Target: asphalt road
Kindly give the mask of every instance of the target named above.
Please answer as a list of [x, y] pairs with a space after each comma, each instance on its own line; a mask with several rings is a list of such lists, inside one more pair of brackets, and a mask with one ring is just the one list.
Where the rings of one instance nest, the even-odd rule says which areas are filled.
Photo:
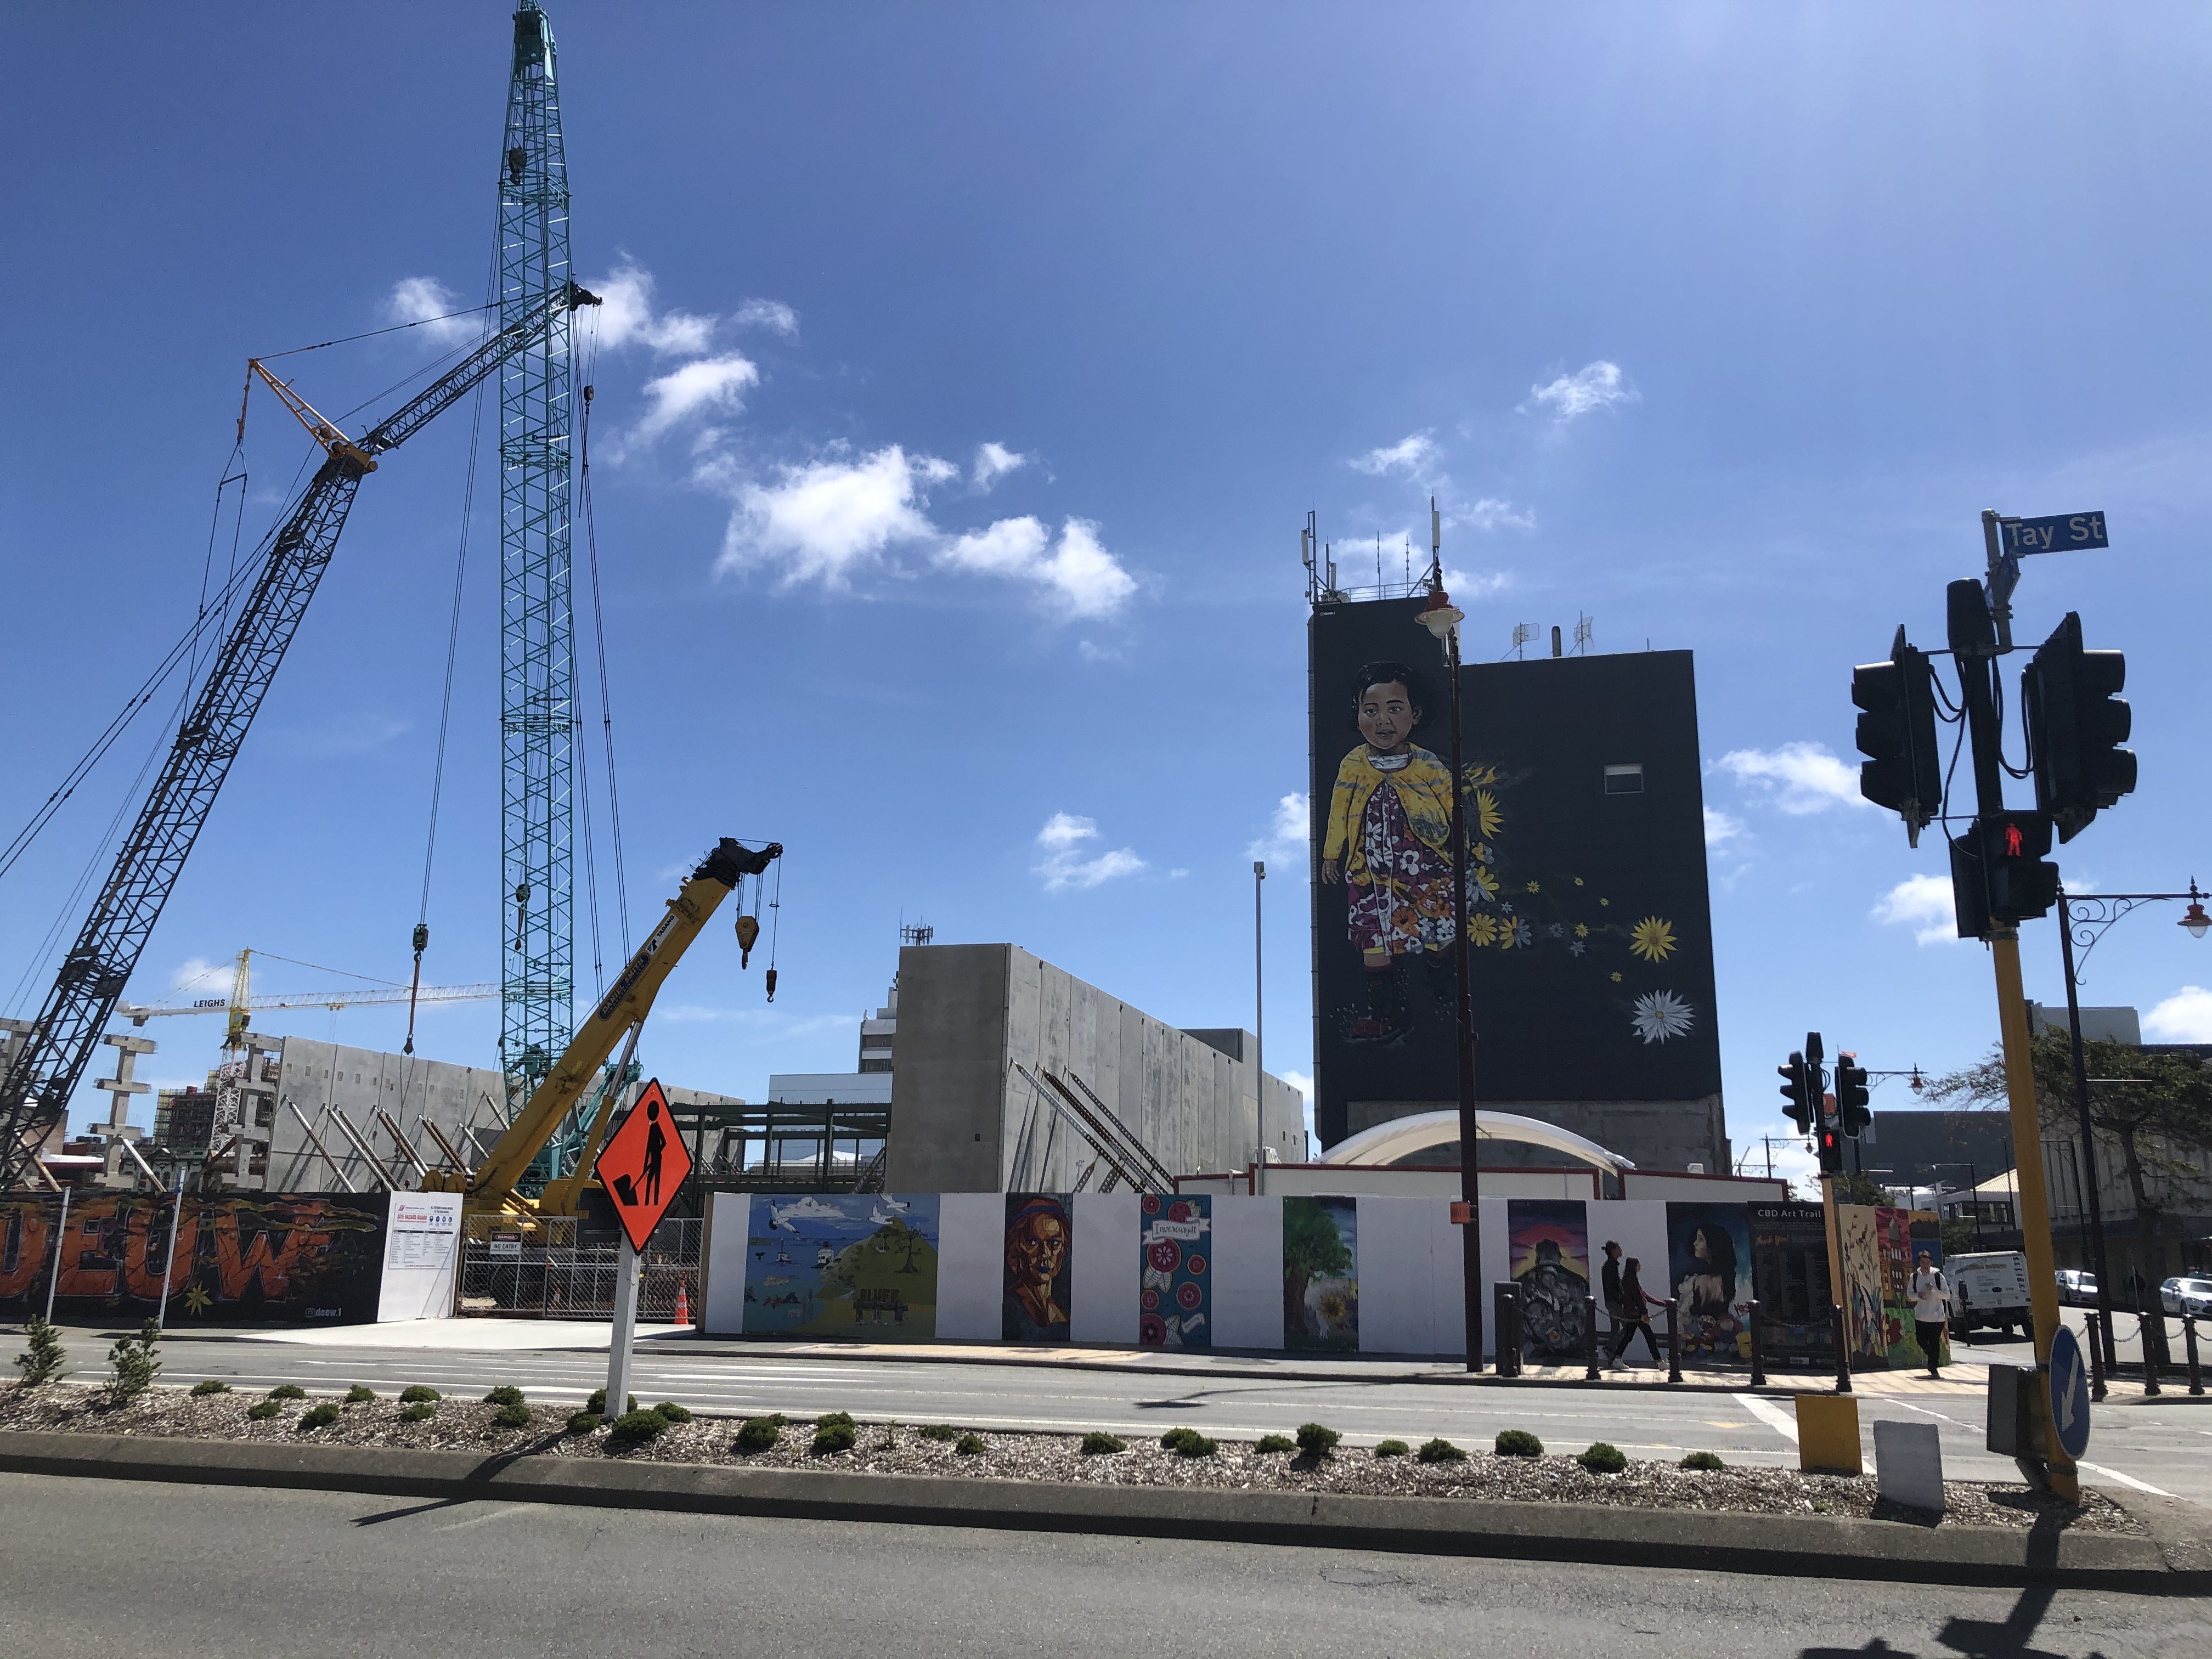
[[466, 1653], [472, 1659], [546, 1655], [949, 1656], [1178, 1655], [1463, 1659], [1470, 1652], [1541, 1653], [1548, 1659], [1745, 1659], [2016, 1656], [2018, 1659], [2193, 1659], [2212, 1645], [2212, 1603], [2087, 1592], [2007, 1591], [1761, 1577], [1194, 1542], [617, 1511], [0, 1475], [0, 1652], [76, 1659], [219, 1653], [234, 1659]]
[[[848, 1411], [863, 1420], [943, 1421], [966, 1427], [1154, 1434], [1182, 1424], [1243, 1439], [1316, 1419], [1339, 1429], [1352, 1444], [1442, 1436], [1469, 1447], [1486, 1444], [1504, 1427], [1532, 1430], [1553, 1450], [1577, 1451], [1601, 1438], [1638, 1457], [1673, 1457], [1705, 1449], [1741, 1462], [1795, 1465], [1793, 1405], [1771, 1396], [1646, 1389], [1516, 1388], [1441, 1382], [1275, 1378], [878, 1358], [732, 1354], [675, 1337], [640, 1344], [632, 1389], [646, 1402], [670, 1399], [716, 1414]], [[205, 1340], [178, 1334], [164, 1344], [164, 1382], [184, 1385], [210, 1376], [258, 1390], [290, 1381], [319, 1391], [362, 1383], [383, 1392], [420, 1382], [463, 1397], [511, 1383], [538, 1401], [578, 1405], [605, 1380], [605, 1352], [343, 1347], [252, 1340]], [[2166, 1492], [2212, 1506], [2212, 1395], [2204, 1401], [2105, 1408], [2097, 1418], [2085, 1479]], [[1982, 1399], [1966, 1391], [1915, 1401], [1862, 1394], [1859, 1407], [1869, 1471], [1872, 1422], [1885, 1418], [1936, 1424], [1951, 1478], [2016, 1480], [2012, 1463], [1985, 1452]], [[104, 1375], [105, 1334], [94, 1330], [67, 1333], [76, 1379], [94, 1382]]]

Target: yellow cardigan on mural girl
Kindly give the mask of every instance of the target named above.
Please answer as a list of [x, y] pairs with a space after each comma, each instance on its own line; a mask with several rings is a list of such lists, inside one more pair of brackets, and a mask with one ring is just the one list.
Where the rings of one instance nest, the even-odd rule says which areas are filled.
[[1325, 860], [1343, 857], [1346, 879], [1363, 884], [1371, 882], [1359, 829], [1375, 789], [1387, 782], [1395, 792], [1409, 827], [1421, 841], [1449, 856], [1452, 803], [1451, 774], [1435, 754], [1409, 744], [1406, 765], [1387, 772], [1374, 766], [1365, 743], [1349, 752], [1341, 763], [1333, 789], [1323, 854]]

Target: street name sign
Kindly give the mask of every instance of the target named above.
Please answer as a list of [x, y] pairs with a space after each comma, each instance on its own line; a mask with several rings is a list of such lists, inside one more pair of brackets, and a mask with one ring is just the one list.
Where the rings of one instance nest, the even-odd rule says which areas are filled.
[[1999, 520], [2004, 553], [2016, 557], [2033, 554], [2109, 548], [2104, 513], [2098, 511], [2045, 517]]

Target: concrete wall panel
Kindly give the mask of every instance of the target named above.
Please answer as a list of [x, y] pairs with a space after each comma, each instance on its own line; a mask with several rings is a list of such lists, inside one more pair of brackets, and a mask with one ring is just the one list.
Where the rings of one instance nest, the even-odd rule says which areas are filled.
[[1139, 1331], [1140, 1282], [1139, 1195], [1133, 1192], [1075, 1194], [1073, 1201], [1073, 1234], [1071, 1335], [1075, 1343], [1135, 1345]]
[[1360, 1352], [1372, 1353], [1426, 1354], [1437, 1352], [1435, 1285], [1430, 1216], [1441, 1204], [1435, 1199], [1362, 1196], [1357, 1199]]
[[744, 1292], [750, 1257], [748, 1244], [752, 1194], [714, 1191], [709, 1194], [708, 1225], [702, 1269], [702, 1334], [732, 1338], [743, 1333]]
[[950, 1193], [941, 1195], [939, 1210], [939, 1278], [936, 1332], [940, 1340], [999, 1341], [1002, 1332], [1002, 1288], [1006, 1200], [999, 1193]]
[[1212, 1198], [1212, 1295], [1215, 1345], [1224, 1348], [1280, 1349], [1284, 1337], [1283, 1221], [1279, 1199], [1230, 1195]]

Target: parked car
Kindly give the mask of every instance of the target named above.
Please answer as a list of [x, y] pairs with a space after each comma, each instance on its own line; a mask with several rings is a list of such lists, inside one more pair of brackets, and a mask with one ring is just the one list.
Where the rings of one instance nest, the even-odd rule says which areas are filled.
[[2061, 1269], [2056, 1274], [2059, 1302], [2063, 1305], [2094, 1307], [2097, 1304], [2098, 1284], [2094, 1272], [2075, 1269]]
[[2212, 1279], [2196, 1277], [2174, 1277], [2165, 1279], [2160, 1287], [2160, 1299], [2163, 1309], [2168, 1315], [2200, 1318], [2212, 1318]]
[[1942, 1265], [1952, 1288], [1951, 1330], [1956, 1337], [1982, 1328], [1999, 1329], [2008, 1338], [2015, 1326], [2032, 1333], [2028, 1273], [2025, 1254], [2017, 1251], [1961, 1254], [1949, 1257]]

